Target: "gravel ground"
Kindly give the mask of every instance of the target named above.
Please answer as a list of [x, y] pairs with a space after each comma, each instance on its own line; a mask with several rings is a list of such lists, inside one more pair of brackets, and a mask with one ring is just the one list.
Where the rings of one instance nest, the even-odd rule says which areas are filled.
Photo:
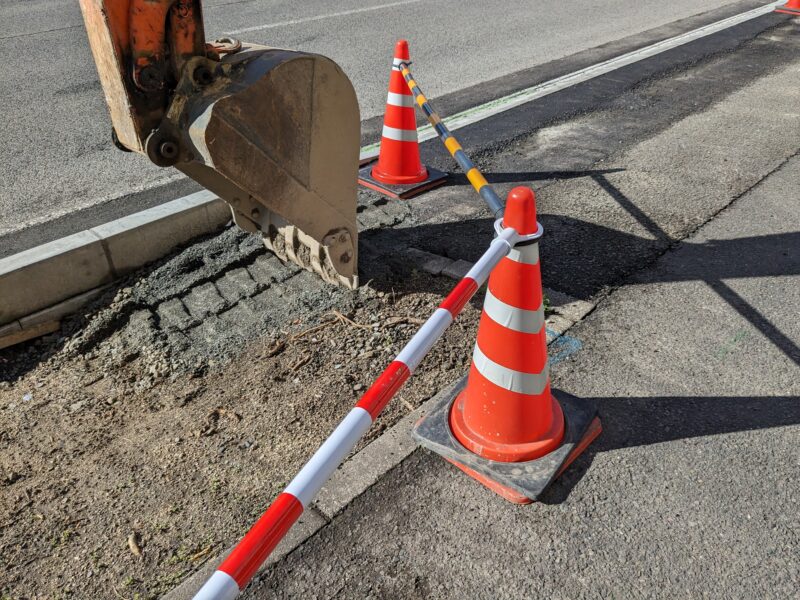
[[[277, 493], [417, 327], [419, 317], [433, 311], [450, 280], [420, 275], [408, 282], [423, 291], [392, 295], [363, 294], [336, 302], [311, 322], [297, 317], [242, 347], [234, 361], [211, 359], [192, 370], [177, 371], [166, 346], [138, 333], [149, 331], [143, 312], [133, 312], [127, 326], [86, 351], [63, 350], [0, 391], [0, 520], [0, 552], [7, 567], [0, 590], [11, 598], [50, 597], [154, 597], [170, 589], [204, 560], [232, 544], [257, 516], [267, 499]], [[469, 306], [461, 323], [449, 331], [415, 378], [370, 432], [366, 442], [433, 394], [441, 381], [464, 370], [479, 311]]]

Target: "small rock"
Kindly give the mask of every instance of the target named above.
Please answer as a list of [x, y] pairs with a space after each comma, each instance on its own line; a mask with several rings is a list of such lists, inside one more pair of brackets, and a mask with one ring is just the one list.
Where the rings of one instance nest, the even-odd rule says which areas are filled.
[[69, 408], [70, 412], [75, 412], [79, 411], [85, 407], [88, 401], [84, 400], [80, 400], [71, 404]]
[[128, 546], [131, 552], [136, 556], [142, 556], [142, 551], [140, 546], [139, 537], [136, 532], [132, 532], [127, 539]]
[[10, 485], [22, 478], [21, 474], [15, 471], [12, 471], [5, 477], [4, 482], [6, 485]]
[[364, 385], [360, 383], [358, 383], [353, 386], [353, 390], [357, 392], [358, 392], [364, 389]]

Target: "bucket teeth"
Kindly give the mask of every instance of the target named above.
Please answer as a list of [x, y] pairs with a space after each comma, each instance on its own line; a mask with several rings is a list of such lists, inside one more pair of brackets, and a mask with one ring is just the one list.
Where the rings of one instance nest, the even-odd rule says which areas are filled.
[[307, 235], [294, 225], [287, 224], [279, 227], [271, 226], [263, 237], [265, 246], [284, 262], [290, 262], [318, 275], [325, 281], [332, 284], [350, 289], [355, 289], [359, 286], [357, 274], [343, 273], [338, 272], [332, 260], [328, 248], [313, 238]]

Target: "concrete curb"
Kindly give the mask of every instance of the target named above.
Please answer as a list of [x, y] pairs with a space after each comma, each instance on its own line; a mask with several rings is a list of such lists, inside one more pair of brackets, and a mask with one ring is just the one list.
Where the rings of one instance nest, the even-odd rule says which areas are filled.
[[95, 297], [91, 292], [136, 269], [163, 256], [176, 247], [192, 239], [220, 228], [231, 218], [227, 205], [208, 191], [201, 191], [131, 215], [19, 253], [0, 260], [0, 348], [23, 340], [26, 332], [31, 333], [33, 324], [42, 324], [42, 312], [52, 311], [48, 316], [57, 319], [78, 308]]
[[[401, 463], [418, 448], [411, 435], [414, 424], [432, 409], [437, 397], [437, 393], [343, 463], [323, 487], [317, 497], [255, 575], [252, 582], [259, 582], [259, 576], [271, 565], [281, 560], [301, 545], [334, 519], [351, 503], [375, 484], [386, 474]], [[544, 290], [550, 297], [554, 312], [546, 321], [547, 343], [551, 344], [596, 307], [593, 303], [578, 300], [559, 292]], [[207, 562], [176, 588], [162, 596], [162, 600], [190, 600], [216, 568], [235, 547], [231, 546]], [[452, 263], [459, 262], [442, 257], [437, 257]]]
[[[162, 256], [177, 245], [204, 233], [209, 233], [229, 218], [225, 204], [204, 191], [99, 226], [0, 260], [0, 348], [36, 336], [32, 329], [21, 329], [21, 318], [105, 284], [122, 275]], [[479, 106], [465, 105], [459, 113], [450, 117], [452, 129], [471, 124], [500, 110], [498, 103], [503, 104], [502, 110], [550, 93], [559, 85], [569, 87], [584, 79], [598, 77], [589, 66], [539, 83], [520, 90], [509, 90], [506, 95]], [[723, 19], [648, 45], [607, 59], [604, 63], [605, 72], [613, 72], [619, 68], [647, 57], [730, 28], [743, 21], [754, 21], [761, 13], [768, 14], [774, 2], [740, 14], [736, 13]], [[377, 157], [379, 142], [361, 147], [360, 165]], [[420, 131], [420, 142], [436, 136], [423, 126]], [[459, 270], [462, 265], [451, 265]]]

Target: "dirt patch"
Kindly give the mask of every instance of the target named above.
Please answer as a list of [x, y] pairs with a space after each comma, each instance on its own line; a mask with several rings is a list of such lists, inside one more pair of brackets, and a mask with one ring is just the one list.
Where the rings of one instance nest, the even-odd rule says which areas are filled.
[[[414, 272], [402, 295], [366, 290], [333, 303], [330, 310], [314, 318], [296, 319], [245, 345], [234, 361], [208, 361], [196, 370], [170, 371], [168, 348], [152, 337], [152, 313], [140, 309], [131, 313], [128, 325], [112, 334], [89, 353], [75, 355], [63, 349], [13, 383], [5, 382], [0, 392], [0, 552], [5, 569], [1, 592], [12, 598], [152, 598], [169, 590], [210, 557], [236, 541], [292, 476], [440, 300], [453, 282]], [[363, 445], [466, 369], [480, 311], [470, 306], [371, 430]]]

